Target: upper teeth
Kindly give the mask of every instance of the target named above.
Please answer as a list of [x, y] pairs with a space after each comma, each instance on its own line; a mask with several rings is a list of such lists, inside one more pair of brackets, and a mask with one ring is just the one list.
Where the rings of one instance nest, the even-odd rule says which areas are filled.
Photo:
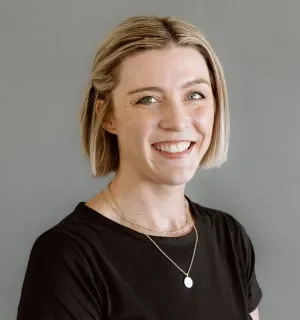
[[156, 143], [155, 148], [161, 151], [163, 151], [173, 153], [182, 152], [188, 149], [191, 143], [192, 142], [179, 142], [181, 143], [175, 143], [169, 144], [165, 143], [163, 144], [157, 144]]

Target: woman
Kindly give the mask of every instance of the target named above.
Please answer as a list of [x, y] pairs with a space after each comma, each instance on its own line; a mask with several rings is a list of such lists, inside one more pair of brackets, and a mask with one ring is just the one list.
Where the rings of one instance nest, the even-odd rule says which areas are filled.
[[246, 231], [230, 214], [198, 204], [184, 194], [186, 183], [191, 180], [197, 169], [219, 167], [226, 161], [229, 135], [229, 118], [226, 85], [221, 65], [215, 53], [201, 32], [192, 25], [177, 18], [140, 16], [130, 18], [117, 26], [100, 47], [94, 61], [88, 89], [81, 113], [82, 136], [84, 149], [90, 160], [93, 176], [104, 176], [111, 172], [117, 172], [108, 187], [87, 201], [78, 203], [73, 212], [37, 239], [31, 251], [18, 310], [18, 319], [146, 319], [237, 319], [258, 319], [258, 305], [263, 294], [256, 279], [254, 250]]

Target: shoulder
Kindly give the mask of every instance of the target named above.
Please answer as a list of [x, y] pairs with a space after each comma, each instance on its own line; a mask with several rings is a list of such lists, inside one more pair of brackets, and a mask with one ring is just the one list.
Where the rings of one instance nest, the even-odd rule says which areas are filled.
[[203, 225], [210, 235], [215, 248], [217, 248], [217, 253], [232, 272], [234, 274], [242, 281], [248, 305], [248, 311], [251, 312], [256, 309], [262, 297], [262, 291], [257, 280], [255, 270], [255, 261], [256, 261], [254, 248], [251, 240], [244, 226], [230, 213], [207, 207], [194, 203], [195, 210], [198, 210], [198, 217], [203, 220]]
[[50, 228], [46, 230], [38, 236], [33, 246], [40, 247], [45, 247], [50, 248], [59, 246], [58, 250], [63, 251], [68, 250], [71, 248], [79, 250], [84, 250], [86, 248], [96, 232], [95, 229], [95, 222], [94, 224], [95, 217], [90, 215], [90, 212], [87, 211], [84, 202], [77, 202], [73, 208], [71, 212], [66, 213], [64, 217], [54, 225]]
[[63, 265], [67, 261], [69, 265], [73, 261], [86, 260], [85, 255], [86, 257], [85, 249], [83, 245], [81, 245], [66, 233], [62, 232], [54, 227], [43, 233], [37, 237], [32, 246], [30, 254], [30, 259], [31, 263], [36, 263], [40, 265], [45, 265], [48, 269], [50, 266], [54, 267], [59, 265]]
[[222, 258], [226, 260], [225, 256], [229, 259], [228, 262], [231, 263], [232, 259], [236, 259], [241, 268], [244, 270], [245, 278], [250, 279], [253, 274], [253, 272], [255, 261], [255, 256], [254, 247], [246, 229], [234, 216], [234, 215], [224, 211], [203, 206], [195, 203], [195, 208], [197, 208], [199, 215], [203, 220], [203, 225], [214, 243], [218, 249], [222, 254]]
[[222, 247], [229, 246], [236, 251], [236, 250], [240, 251], [241, 256], [245, 251], [252, 250], [252, 243], [246, 229], [234, 214], [217, 209], [204, 206], [194, 202], [193, 205], [198, 214], [198, 216], [206, 227], [206, 230], [211, 233], [217, 243]]
[[[64, 279], [65, 282], [74, 283], [79, 279], [85, 277], [90, 284], [93, 285], [94, 265], [94, 260], [90, 250], [84, 243], [80, 243], [68, 235], [54, 228], [51, 228], [36, 238], [31, 249], [28, 261], [26, 276], [31, 281], [37, 281], [44, 284], [45, 287], [56, 290], [59, 279]], [[49, 279], [46, 282], [45, 278]]]
[[[95, 270], [93, 261], [90, 251], [83, 241], [79, 241], [72, 232], [68, 232], [67, 228], [63, 228], [58, 224], [37, 237], [32, 246], [29, 257], [23, 284], [22, 292], [18, 309], [19, 319], [40, 319], [43, 314], [43, 319], [53, 318], [54, 313], [61, 318], [65, 318], [70, 316], [75, 319], [98, 319], [102, 303], [97, 284], [95, 281]], [[103, 278], [99, 269], [97, 275]], [[91, 294], [96, 299], [90, 299]]]
[[217, 209], [201, 205], [199, 203], [193, 202], [194, 209], [198, 212], [198, 214], [205, 224], [209, 225], [210, 227], [216, 231], [225, 230], [229, 231], [235, 234], [244, 233], [245, 229], [243, 225], [238, 221], [234, 214]]
[[81, 259], [83, 260], [87, 258], [88, 242], [87, 240], [92, 233], [88, 224], [80, 219], [80, 207], [78, 204], [75, 209], [70, 213], [69, 213], [60, 221], [56, 224], [39, 235], [33, 243], [31, 250], [31, 258], [46, 261], [52, 264], [59, 261], [62, 262], [67, 259], [68, 261]]

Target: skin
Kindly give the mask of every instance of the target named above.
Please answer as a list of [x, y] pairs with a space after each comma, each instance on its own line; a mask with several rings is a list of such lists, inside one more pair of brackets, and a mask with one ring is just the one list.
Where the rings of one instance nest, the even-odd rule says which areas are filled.
[[[120, 71], [120, 81], [118, 85], [113, 91], [114, 115], [102, 126], [109, 132], [117, 135], [120, 149], [120, 168], [111, 183], [111, 189], [121, 208], [126, 219], [135, 223], [134, 225], [120, 219], [120, 210], [116, 207], [107, 191], [102, 191], [85, 204], [113, 220], [137, 231], [145, 233], [145, 229], [136, 226], [135, 224], [154, 231], [146, 231], [150, 235], [163, 235], [154, 230], [175, 230], [183, 226], [186, 218], [184, 207], [184, 195], [186, 184], [193, 178], [201, 160], [210, 144], [214, 120], [215, 103], [211, 86], [209, 73], [206, 62], [202, 55], [193, 48], [185, 48], [173, 46], [162, 50], [155, 50], [139, 53], [124, 59]], [[168, 140], [191, 140], [196, 142], [191, 153], [183, 159], [167, 159], [163, 157], [152, 147], [153, 143]], [[186, 227], [178, 233], [170, 234], [166, 236], [181, 236], [194, 230], [190, 222]], [[141, 87], [160, 87], [160, 90], [148, 90], [132, 94], [127, 93]], [[203, 79], [202, 83], [196, 83], [183, 88], [185, 84], [196, 79]], [[254, 320], [259, 320], [257, 308], [251, 315]], [[104, 102], [98, 99], [98, 109]]]
[[[214, 100], [209, 73], [205, 60], [201, 54], [194, 48], [173, 47], [161, 50], [149, 50], [126, 58], [121, 65], [120, 74], [120, 81], [117, 87], [113, 90], [114, 114], [103, 126], [108, 132], [118, 135], [120, 151], [120, 167], [111, 184], [111, 190], [125, 214], [127, 219], [141, 226], [154, 230], [174, 230], [179, 228], [183, 225], [186, 218], [184, 207], [184, 192], [186, 183], [192, 179], [202, 158], [209, 146], [211, 138], [214, 118]], [[153, 143], [167, 140], [191, 140], [196, 142], [190, 154], [182, 159], [166, 159], [152, 147]], [[108, 192], [97, 195], [86, 204], [102, 212], [110, 210], [103, 201], [110, 202]], [[159, 87], [161, 91], [149, 90], [132, 94], [127, 92], [143, 87]], [[199, 78], [202, 82], [183, 87], [186, 83]], [[190, 225], [176, 236], [182, 235], [192, 230]], [[97, 105], [101, 107], [101, 99]]]
[[252, 318], [252, 320], [259, 320], [259, 312], [257, 307], [251, 314], [250, 312], [250, 314]]

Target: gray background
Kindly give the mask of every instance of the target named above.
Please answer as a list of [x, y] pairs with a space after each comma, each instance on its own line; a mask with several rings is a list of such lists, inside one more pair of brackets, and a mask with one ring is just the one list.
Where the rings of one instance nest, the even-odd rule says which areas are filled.
[[91, 178], [89, 164], [81, 150], [78, 118], [80, 105], [86, 88], [93, 57], [100, 42], [115, 25], [125, 18], [138, 14], [177, 15], [188, 20], [200, 28], [211, 42], [223, 64], [229, 88], [232, 132], [229, 160], [221, 169], [198, 172], [187, 188], [187, 194], [195, 201], [229, 212], [244, 225], [254, 244], [257, 259], [256, 270], [264, 295], [260, 308], [261, 320], [299, 319], [299, 274], [299, 199], [300, 175], [298, 166], [300, 162], [299, 139], [299, 73], [300, 39], [299, 4], [286, 1], [263, 0], [257, 1], [187, 1], [153, 1], [39, 0], [2, 0], [0, 4], [0, 150], [1, 154], [0, 181], [1, 222], [0, 227], [0, 320], [15, 319], [22, 283], [30, 249], [37, 236], [72, 211], [78, 201], [86, 200], [105, 186], [112, 176], [102, 179]]

